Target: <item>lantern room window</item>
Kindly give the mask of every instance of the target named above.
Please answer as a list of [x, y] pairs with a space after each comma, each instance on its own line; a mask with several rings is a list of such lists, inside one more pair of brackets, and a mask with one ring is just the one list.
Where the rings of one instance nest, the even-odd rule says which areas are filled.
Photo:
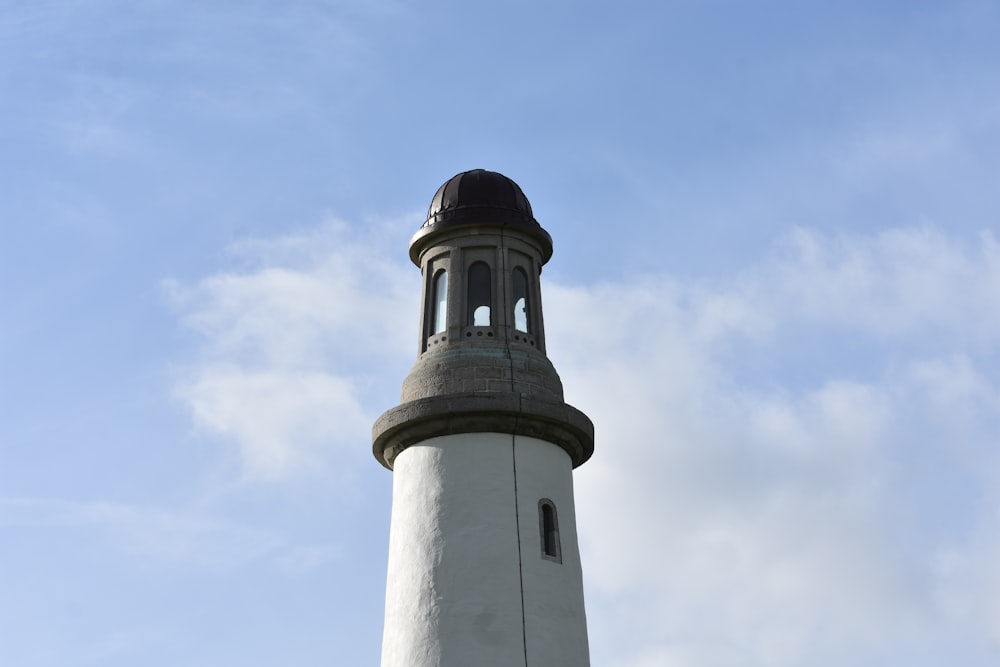
[[445, 331], [447, 326], [447, 304], [448, 276], [446, 270], [440, 270], [435, 274], [432, 284], [432, 293], [433, 297], [431, 307], [431, 335], [441, 333]]
[[468, 302], [467, 323], [472, 326], [491, 326], [491, 297], [492, 289], [490, 268], [485, 262], [477, 261], [470, 266], [468, 272]]
[[512, 279], [512, 287], [514, 306], [513, 318], [515, 330], [525, 332], [529, 332], [528, 301], [528, 285], [527, 276], [523, 269], [518, 267], [513, 270]]

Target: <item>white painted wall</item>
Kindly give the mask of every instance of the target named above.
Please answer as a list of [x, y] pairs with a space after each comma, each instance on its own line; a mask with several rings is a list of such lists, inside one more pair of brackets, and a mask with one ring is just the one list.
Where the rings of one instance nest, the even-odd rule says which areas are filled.
[[[589, 652], [583, 593], [582, 574], [577, 535], [571, 459], [565, 451], [550, 443], [532, 438], [518, 437], [516, 450], [520, 524], [529, 667], [577, 667], [589, 665]], [[542, 497], [552, 500], [558, 512], [562, 562], [558, 563], [542, 558], [542, 547], [539, 527], [538, 502]]]
[[[525, 664], [525, 640], [528, 667], [585, 667], [589, 662], [579, 552], [577, 543], [570, 458], [561, 448], [537, 439], [490, 433], [436, 437], [402, 451], [395, 460], [382, 667], [510, 667]], [[563, 563], [555, 563], [542, 558], [537, 501], [550, 498], [557, 506]], [[517, 472], [517, 520], [515, 516], [515, 460]], [[522, 577], [524, 582], [524, 622], [522, 626]], [[518, 521], [520, 525], [520, 567], [518, 549]]]

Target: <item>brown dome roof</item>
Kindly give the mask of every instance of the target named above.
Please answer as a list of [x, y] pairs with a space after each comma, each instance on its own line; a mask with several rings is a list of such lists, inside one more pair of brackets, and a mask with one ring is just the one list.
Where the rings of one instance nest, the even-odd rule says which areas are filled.
[[411, 241], [411, 256], [416, 263], [417, 243], [438, 230], [461, 226], [481, 225], [519, 228], [532, 234], [541, 242], [543, 249], [543, 263], [551, 256], [551, 238], [533, 217], [531, 205], [521, 189], [513, 180], [499, 173], [481, 169], [476, 169], [457, 174], [444, 183], [434, 195], [425, 222]]

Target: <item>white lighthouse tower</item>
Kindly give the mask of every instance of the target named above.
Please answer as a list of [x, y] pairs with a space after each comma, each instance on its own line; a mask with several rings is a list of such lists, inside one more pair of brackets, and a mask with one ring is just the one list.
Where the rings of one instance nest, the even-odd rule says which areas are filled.
[[590, 665], [571, 472], [593, 453], [593, 425], [583, 413], [564, 402], [561, 381], [546, 355], [539, 275], [552, 253], [551, 237], [534, 219], [529, 202], [517, 184], [499, 173], [475, 169], [452, 177], [435, 193], [425, 223], [410, 241], [410, 257], [422, 272], [422, 300], [418, 359], [403, 384], [401, 404], [382, 415], [373, 426], [374, 457], [393, 472], [393, 497], [381, 667], [582, 667]]

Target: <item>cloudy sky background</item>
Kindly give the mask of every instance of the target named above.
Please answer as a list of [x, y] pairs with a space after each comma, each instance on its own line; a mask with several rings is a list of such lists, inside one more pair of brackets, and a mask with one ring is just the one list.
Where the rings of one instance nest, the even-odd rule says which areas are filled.
[[370, 424], [392, 405], [415, 354], [419, 276], [405, 250], [437, 186], [457, 172], [479, 167], [501, 171], [520, 183], [557, 250], [543, 275], [548, 348], [572, 403], [589, 414], [597, 426], [597, 454], [575, 474], [593, 664], [612, 667], [985, 666], [1000, 660], [1000, 109], [1000, 3], [987, 0], [936, 2], [425, 2], [0, 0], [0, 664], [24, 667], [378, 664], [392, 477], [370, 454]]

